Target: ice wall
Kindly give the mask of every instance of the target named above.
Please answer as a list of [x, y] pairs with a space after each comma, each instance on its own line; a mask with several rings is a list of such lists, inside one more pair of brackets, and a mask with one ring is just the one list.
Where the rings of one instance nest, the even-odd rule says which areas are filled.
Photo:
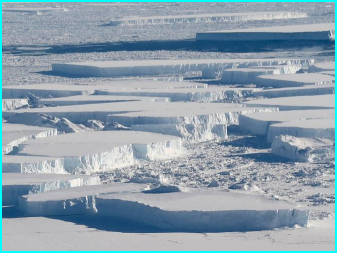
[[324, 161], [334, 161], [335, 157], [335, 145], [334, 141], [329, 140], [320, 138], [301, 138], [290, 136], [286, 136], [282, 135], [280, 136], [276, 136], [272, 144], [272, 153], [276, 155], [290, 159], [299, 162], [313, 162], [317, 163]]
[[265, 20], [284, 19], [299, 18], [303, 18], [307, 17], [306, 13], [294, 12], [253, 12], [249, 13], [230, 13], [204, 14], [190, 15], [168, 16], [140, 17], [128, 18], [110, 21], [109, 26], [123, 26], [144, 25], [165, 24], [188, 23], [198, 23], [205, 22], [203, 23], [218, 22], [243, 21], [254, 20]]

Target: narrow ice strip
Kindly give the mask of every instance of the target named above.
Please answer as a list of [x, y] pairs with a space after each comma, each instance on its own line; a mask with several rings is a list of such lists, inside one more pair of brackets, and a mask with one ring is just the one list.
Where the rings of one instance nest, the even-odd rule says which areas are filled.
[[29, 12], [27, 13], [33, 12], [40, 13], [44, 12], [61, 11], [67, 11], [67, 9], [66, 8], [50, 7], [43, 7], [35, 8], [24, 7], [20, 8], [2, 8], [2, 11], [9, 12]]
[[285, 111], [281, 111], [270, 113], [255, 113], [243, 115], [239, 115], [239, 125], [241, 130], [258, 135], [267, 136], [270, 125], [277, 123], [287, 122], [296, 120], [317, 119], [328, 119], [326, 118], [335, 119], [335, 109], [327, 109], [325, 110], [301, 110]]
[[321, 74], [328, 75], [334, 77], [335, 77], [335, 70], [329, 70], [325, 71], [319, 72]]
[[170, 98], [164, 97], [160, 97], [132, 96], [120, 96], [114, 95], [116, 96], [106, 95], [91, 95], [85, 96], [87, 95], [83, 96], [73, 96], [69, 97], [57, 98], [42, 99], [38, 100], [38, 104], [45, 105], [56, 105], [60, 106], [71, 105], [94, 104], [105, 103], [132, 102], [135, 101], [139, 101], [162, 102], [170, 102]]
[[188, 232], [239, 232], [259, 230], [268, 230], [287, 226], [292, 227], [296, 225], [305, 226], [308, 220], [308, 211], [299, 209], [294, 205], [284, 201], [273, 200], [260, 195], [237, 193], [218, 190], [197, 190], [199, 191], [158, 194], [131, 193], [119, 194], [111, 194], [97, 197], [96, 202], [96, 206], [99, 214], [122, 218], [152, 226], [170, 231]]
[[56, 174], [66, 174], [66, 171], [64, 169], [64, 162], [62, 158], [45, 157], [33, 156], [26, 156], [6, 155], [2, 155], [2, 173], [40, 173], [49, 174], [47, 173]]
[[288, 135], [296, 137], [320, 138], [328, 139], [334, 141], [335, 139], [335, 119], [309, 119], [307, 120], [300, 120], [274, 124], [269, 127], [268, 135], [267, 139], [269, 143], [273, 142], [276, 136], [284, 135]]
[[248, 107], [252, 106], [257, 107], [276, 107], [282, 110], [305, 110], [328, 109], [335, 109], [335, 94], [327, 95], [309, 96], [294, 96], [294, 97], [263, 99], [255, 100], [243, 103]]
[[48, 138], [45, 140], [41, 139], [27, 142], [19, 147], [19, 154], [24, 155], [54, 157], [59, 157], [64, 159], [64, 167], [67, 172], [74, 173], [84, 172], [88, 173], [102, 171], [106, 171], [131, 165], [138, 159], [154, 160], [172, 158], [182, 155], [183, 151], [182, 143], [180, 138], [172, 136], [149, 133], [130, 131], [102, 131], [97, 132], [86, 132], [70, 134], [66, 134]]
[[20, 204], [19, 208], [28, 216], [38, 216], [61, 215], [77, 215], [91, 213], [96, 213], [97, 211], [95, 203], [95, 197], [99, 195], [118, 193], [139, 192], [145, 189], [146, 185], [142, 184], [124, 183], [113, 183], [115, 184], [103, 185], [85, 186], [81, 187], [60, 189], [31, 195], [23, 196], [20, 200]]
[[330, 71], [335, 70], [335, 62], [319, 62], [314, 64], [309, 67], [309, 72], [313, 72]]
[[61, 84], [57, 83], [35, 84], [7, 86], [3, 86], [3, 98], [17, 98], [28, 97], [32, 95], [43, 98], [53, 98], [74, 96], [81, 95], [93, 95], [102, 90], [122, 91], [150, 89], [165, 89], [188, 88], [206, 88], [208, 84], [204, 84], [192, 82], [183, 82], [144, 80], [124, 80], [118, 79], [113, 81], [91, 82]]
[[257, 87], [272, 87], [277, 88], [294, 87], [298, 87], [306, 85], [330, 84], [331, 84], [335, 82], [335, 78], [331, 76], [317, 73], [306, 73], [306, 74], [284, 75], [262, 75], [257, 77], [256, 79], [256, 83]]
[[231, 68], [245, 68], [255, 66], [263, 66], [292, 65], [310, 66], [314, 61], [310, 59], [199, 59], [185, 60], [153, 60], [131, 61], [110, 61], [88, 62], [60, 63], [52, 64], [52, 71], [56, 74], [64, 74], [73, 76], [94, 77], [134, 76], [152, 76], [174, 74], [184, 74], [188, 72], [203, 72], [203, 76], [207, 78], [214, 78], [215, 74], [221, 70]]
[[28, 106], [28, 99], [2, 99], [2, 111], [5, 111], [18, 109], [23, 108]]
[[280, 66], [266, 67], [262, 67], [242, 68], [230, 69], [223, 71], [223, 73], [221, 79], [221, 83], [226, 84], [256, 84], [258, 76], [265, 75], [273, 75], [290, 74], [294, 74], [298, 71], [302, 69], [302, 65], [282, 65]]
[[43, 128], [18, 124], [14, 124], [2, 123], [2, 155], [10, 153], [15, 147], [16, 147], [20, 144], [26, 141], [34, 139], [57, 135], [57, 131], [56, 129], [48, 128]]
[[323, 84], [321, 85], [307, 85], [303, 87], [299, 87], [283, 88], [274, 89], [258, 90], [253, 92], [252, 95], [254, 97], [275, 98], [282, 97], [303, 96], [313, 96], [320, 95], [335, 94], [335, 84]]
[[173, 102], [180, 102], [182, 101], [189, 102], [193, 101], [198, 102], [217, 102], [222, 101], [228, 99], [236, 99], [248, 96], [254, 92], [261, 90], [256, 88], [234, 88], [214, 86], [209, 86], [206, 88], [193, 88], [169, 89], [150, 89], [144, 90], [122, 91], [99, 91], [98, 94], [111, 95], [135, 96], [154, 97], [167, 97]]
[[185, 15], [167, 16], [159, 16], [137, 17], [122, 18], [116, 20], [110, 21], [109, 25], [114, 26], [121, 26], [144, 25], [164, 24], [187, 23], [199, 23], [203, 22], [207, 23], [214, 22], [221, 22], [240, 21], [263, 20], [285, 19], [300, 18], [306, 18], [308, 14], [299, 12], [252, 12], [248, 13], [226, 13], [204, 14]]
[[31, 174], [9, 173], [3, 173], [2, 176], [2, 205], [17, 205], [19, 202], [18, 198], [24, 195], [33, 194], [50, 191], [63, 188], [73, 187], [77, 187], [89, 185], [96, 185], [100, 184], [100, 180], [98, 176], [72, 175], [68, 175], [40, 174]]
[[334, 161], [335, 157], [335, 142], [327, 139], [317, 138], [301, 138], [290, 136], [286, 136], [282, 135], [275, 138], [272, 144], [272, 153], [276, 155], [290, 159], [297, 162], [313, 162], [317, 163], [330, 161]]
[[208, 32], [202, 32], [196, 34], [196, 40], [199, 41], [283, 41], [288, 40], [292, 41], [301, 40], [320, 40], [327, 41], [333, 39], [334, 41], [335, 33], [335, 23], [323, 23], [321, 24], [298, 25], [286, 26], [262, 27], [258, 28], [254, 28], [231, 30], [227, 30]]

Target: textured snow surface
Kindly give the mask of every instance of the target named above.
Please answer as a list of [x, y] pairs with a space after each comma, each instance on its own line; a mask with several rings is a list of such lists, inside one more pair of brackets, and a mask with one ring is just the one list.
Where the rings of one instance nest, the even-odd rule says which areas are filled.
[[55, 129], [47, 128], [43, 128], [18, 124], [14, 124], [2, 123], [2, 154], [7, 154], [11, 152], [12, 150], [20, 144], [24, 142], [32, 139], [43, 138], [45, 137], [57, 135], [57, 130]]
[[123, 25], [121, 26], [140, 25], [166, 24], [183, 23], [222, 22], [239, 21], [262, 20], [284, 19], [299, 18], [305, 18], [307, 17], [306, 13], [294, 12], [252, 12], [248, 13], [228, 13], [206, 14], [183, 15], [171, 16], [163, 16], [141, 17], [121, 18], [121, 19], [110, 21], [109, 25], [114, 26]]
[[142, 184], [124, 183], [114, 183], [116, 184], [104, 185], [99, 185], [60, 189], [41, 193], [23, 196], [20, 200], [19, 207], [27, 216], [38, 216], [61, 215], [76, 215], [88, 213], [93, 213], [97, 212], [95, 197], [101, 194], [123, 193], [130, 192], [139, 192], [146, 188], [146, 185]]
[[18, 198], [24, 195], [33, 194], [50, 191], [63, 188], [74, 187], [78, 187], [88, 185], [96, 185], [100, 184], [100, 180], [98, 176], [71, 175], [38, 174], [31, 174], [9, 173], [4, 173], [2, 176], [2, 205], [18, 205]]
[[327, 40], [334, 39], [335, 33], [335, 23], [323, 23], [321, 24], [300, 25], [284, 26], [266, 27], [254, 28], [231, 30], [215, 31], [213, 32], [197, 33], [196, 40], [203, 41], [265, 41], [300, 40]]
[[272, 144], [272, 153], [295, 161], [302, 162], [314, 162], [333, 161], [335, 158], [335, 142], [327, 139], [317, 138], [299, 138], [291, 136], [286, 136], [282, 135], [275, 138]]
[[272, 229], [287, 226], [293, 226], [296, 224], [302, 226], [306, 225], [308, 218], [308, 211], [304, 210], [298, 210], [295, 206], [283, 201], [275, 201], [262, 196], [222, 191], [205, 190], [206, 191], [153, 194], [136, 193], [126, 194], [114, 194], [101, 196], [96, 199], [96, 205], [99, 214], [109, 215], [133, 220], [142, 223], [164, 229], [179, 231], [217, 232], [230, 231], [246, 231]]
[[111, 61], [89, 62], [58, 63], [52, 64], [52, 72], [75, 76], [92, 77], [103, 77], [126, 76], [162, 75], [173, 74], [183, 74], [188, 72], [203, 71], [203, 77], [212, 78], [221, 70], [231, 68], [245, 68], [253, 66], [265, 66], [282, 65], [286, 64], [291, 65], [296, 65], [300, 64], [304, 66], [308, 66], [313, 63], [313, 59], [197, 59], [193, 60], [154, 60], [132, 61]]
[[295, 87], [307, 85], [320, 84], [330, 84], [335, 82], [335, 78], [331, 76], [317, 73], [305, 73], [307, 74], [285, 75], [262, 75], [257, 77], [256, 80], [256, 85], [259, 87], [271, 87], [278, 88], [291, 87]]
[[66, 172], [64, 169], [64, 162], [62, 158], [45, 157], [33, 156], [25, 156], [7, 155], [3, 155], [2, 158], [2, 173], [38, 173], [65, 174]]
[[324, 109], [335, 109], [335, 95], [333, 94], [331, 95], [323, 95], [313, 96], [300, 96], [281, 98], [262, 99], [246, 102], [244, 104], [249, 107], [251, 106], [258, 107], [276, 107], [282, 110], [301, 110]]
[[59, 157], [64, 159], [64, 169], [70, 173], [103, 171], [125, 166], [132, 165], [136, 159], [146, 159], [150, 160], [171, 158], [181, 155], [183, 150], [181, 139], [173, 136], [130, 131], [101, 131], [97, 132], [88, 132], [60, 135], [55, 138], [48, 138], [43, 141], [35, 140], [19, 147], [19, 155], [28, 155], [54, 157]]
[[2, 111], [13, 110], [28, 106], [28, 100], [26, 99], [2, 99]]

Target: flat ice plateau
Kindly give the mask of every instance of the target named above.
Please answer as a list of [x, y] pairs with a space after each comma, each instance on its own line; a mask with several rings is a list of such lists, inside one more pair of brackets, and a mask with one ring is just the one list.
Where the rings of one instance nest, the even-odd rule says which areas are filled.
[[9, 3], [3, 3], [2, 78], [2, 230], [2, 250], [60, 250], [64, 251], [95, 250], [187, 250], [257, 250], [334, 250], [335, 246], [335, 8], [334, 2], [203, 3], [144, 3]]

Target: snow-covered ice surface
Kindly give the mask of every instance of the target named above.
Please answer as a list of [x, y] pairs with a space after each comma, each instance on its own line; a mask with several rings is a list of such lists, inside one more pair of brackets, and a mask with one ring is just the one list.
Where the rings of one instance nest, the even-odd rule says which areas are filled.
[[96, 206], [99, 214], [128, 219], [163, 229], [178, 231], [211, 232], [225, 232], [263, 230], [284, 227], [284, 226], [293, 227], [294, 225], [305, 226], [307, 223], [309, 212], [305, 210], [296, 209], [296, 206], [283, 201], [276, 201], [262, 196], [243, 193], [221, 191], [215, 190], [202, 190], [204, 191], [157, 194], [134, 193], [128, 194], [112, 194], [101, 196], [96, 199]]
[[2, 111], [13, 110], [23, 108], [28, 106], [28, 99], [2, 99]]
[[174, 16], [160, 16], [138, 17], [124, 18], [116, 20], [110, 21], [109, 25], [113, 26], [124, 25], [122, 26], [139, 25], [167, 24], [180, 23], [186, 23], [209, 22], [218, 22], [241, 21], [264, 20], [282, 19], [301, 18], [305, 18], [307, 17], [306, 13], [294, 12], [252, 12], [248, 13], [228, 13], [206, 14], [180, 15]]
[[[16, 108], [9, 102], [10, 110], [3, 111], [3, 126], [21, 124], [52, 129], [57, 136], [31, 140], [18, 145], [36, 154], [23, 156], [18, 147], [3, 156], [4, 175], [17, 175], [43, 179], [43, 188], [52, 191], [27, 195], [22, 203], [30, 202], [30, 215], [58, 214], [47, 218], [26, 216], [15, 206], [3, 206], [3, 250], [243, 250], [334, 250], [335, 209], [334, 112], [334, 82], [323, 83], [334, 78], [335, 46], [334, 41], [328, 40], [268, 41], [196, 41], [196, 34], [222, 30], [267, 29], [307, 26], [317, 31], [317, 25], [335, 23], [335, 4], [322, 2], [292, 3], [198, 3], [3, 3], [3, 9], [20, 8], [20, 12], [3, 11], [2, 71], [3, 99], [24, 99], [29, 104]], [[174, 230], [161, 229], [132, 220], [105, 215], [104, 205], [97, 209], [95, 194], [107, 199], [104, 188], [115, 187], [117, 183], [126, 188], [132, 184], [146, 190], [147, 194], [139, 192], [139, 200], [127, 202], [128, 207], [145, 207], [145, 213], [155, 210], [147, 204], [157, 206], [156, 210], [168, 223], [176, 221], [164, 205], [170, 208], [217, 209], [221, 193], [237, 194], [249, 203], [259, 196], [272, 204], [268, 213], [278, 210], [281, 203], [290, 203], [288, 210], [303, 208], [304, 212], [310, 211], [307, 225], [252, 232], [187, 233], [181, 226]], [[80, 186], [80, 175], [58, 174], [66, 172], [63, 152], [82, 154], [87, 151], [92, 154], [80, 162], [102, 162], [97, 152], [113, 143], [112, 139], [129, 143], [132, 158], [121, 151], [108, 156], [110, 160], [118, 154], [131, 158], [122, 165], [95, 171], [76, 170], [92, 174], [92, 184], [103, 182], [102, 186]], [[149, 21], [148, 17], [168, 17], [175, 18], [153, 25], [110, 26], [110, 21], [133, 19]], [[271, 75], [270, 80], [284, 78], [303, 86], [280, 88], [267, 84], [260, 88], [257, 81], [260, 75]], [[54, 73], [52, 65], [65, 66], [66, 63], [84, 64], [77, 73]], [[272, 13], [305, 13], [307, 17], [277, 18], [277, 14], [266, 19], [247, 20], [258, 12], [264, 17]], [[197, 212], [185, 212], [184, 217], [196, 213], [195, 219], [183, 219], [204, 226], [198, 231], [205, 231], [207, 216], [200, 217]], [[249, 127], [263, 131], [263, 136], [245, 131], [237, 124], [247, 116]], [[178, 17], [219, 17], [246, 17], [246, 20], [218, 20], [187, 19]], [[133, 145], [129, 141], [137, 129], [147, 145]], [[170, 134], [163, 142], [155, 142], [146, 132]], [[59, 189], [53, 185], [70, 186], [69, 180], [64, 176], [73, 176], [75, 189]], [[268, 218], [258, 224], [265, 228], [274, 226]], [[188, 196], [202, 201], [185, 202], [179, 196]], [[84, 69], [85, 64], [97, 64], [97, 68]], [[27, 188], [13, 184], [16, 192]], [[331, 29], [324, 26], [324, 40]], [[228, 212], [221, 212], [220, 220], [228, 217]], [[121, 214], [128, 215], [133, 211], [129, 208]], [[113, 130], [117, 137], [107, 138]], [[207, 214], [214, 218], [215, 213], [206, 210]], [[17, 201], [17, 195], [10, 194], [12, 200]], [[245, 203], [232, 201], [231, 206]], [[63, 141], [50, 143], [54, 138]], [[31, 202], [34, 197], [42, 201]], [[47, 12], [41, 9], [55, 9]], [[180, 198], [169, 199], [173, 195]]]
[[14, 124], [2, 123], [2, 154], [7, 154], [11, 152], [16, 147], [20, 144], [24, 142], [32, 139], [43, 138], [45, 137], [57, 135], [57, 131], [56, 129], [48, 128], [42, 128], [33, 126], [29, 126], [20, 124]]
[[333, 160], [335, 157], [335, 143], [331, 140], [319, 138], [300, 138], [284, 135], [282, 135], [275, 138], [272, 144], [272, 153], [284, 157], [288, 158], [295, 161], [304, 162], [319, 162]]
[[168, 158], [173, 158], [182, 154], [183, 150], [181, 139], [173, 136], [131, 131], [100, 131], [96, 132], [87, 132], [59, 135], [54, 137], [47, 138], [43, 141], [36, 140], [28, 142], [19, 146], [19, 155], [26, 155], [56, 157], [64, 158], [64, 169], [71, 173], [85, 172], [86, 173], [109, 170], [126, 166], [131, 165], [135, 162], [135, 159], [143, 159], [152, 160]]
[[100, 179], [96, 176], [72, 175], [64, 175], [42, 174], [30, 174], [10, 173], [6, 173], [2, 175], [2, 206], [14, 205], [18, 205], [20, 196], [31, 194], [50, 191], [57, 189], [72, 187], [77, 187], [89, 185], [96, 185], [100, 184]]
[[105, 195], [106, 194], [135, 192], [139, 192], [143, 190], [147, 187], [145, 184], [136, 184], [130, 183], [126, 184], [122, 183], [114, 183], [116, 184], [104, 185], [98, 185], [70, 188], [65, 188], [41, 193], [22, 196], [19, 201], [19, 208], [28, 216], [39, 216], [62, 215], [75, 215], [97, 212], [96, 201], [96, 196], [101, 194]]
[[227, 30], [210, 32], [202, 33], [197, 33], [196, 40], [203, 41], [269, 41], [279, 41], [290, 40], [294, 41], [299, 40], [326, 40], [334, 39], [335, 35], [335, 23], [324, 23], [318, 24], [288, 26], [265, 27], [231, 30]]

